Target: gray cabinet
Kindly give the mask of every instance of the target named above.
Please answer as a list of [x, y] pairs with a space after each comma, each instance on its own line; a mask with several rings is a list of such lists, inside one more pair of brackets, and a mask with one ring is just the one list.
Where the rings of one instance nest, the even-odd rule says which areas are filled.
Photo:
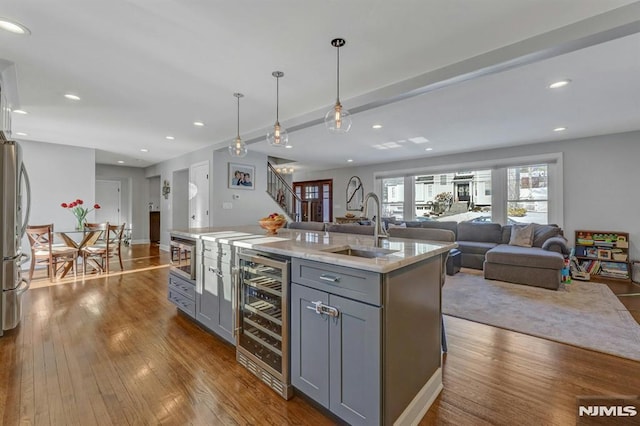
[[203, 245], [202, 267], [198, 282], [196, 297], [196, 319], [212, 331], [231, 343], [236, 344], [233, 334], [234, 322], [234, 306], [233, 302], [234, 296], [232, 258], [232, 248], [228, 245], [205, 241]]
[[291, 375], [292, 385], [350, 424], [379, 424], [381, 420], [382, 395], [381, 388], [381, 330], [382, 308], [335, 294], [353, 291], [353, 283], [360, 283], [364, 293], [379, 294], [380, 278], [378, 274], [293, 259], [293, 276], [299, 281], [306, 281], [307, 286], [293, 282], [291, 288]]
[[195, 284], [192, 280], [187, 280], [176, 274], [170, 272], [169, 276], [168, 291], [168, 299], [182, 311], [190, 316], [190, 317], [195, 318], [196, 305], [195, 300]]

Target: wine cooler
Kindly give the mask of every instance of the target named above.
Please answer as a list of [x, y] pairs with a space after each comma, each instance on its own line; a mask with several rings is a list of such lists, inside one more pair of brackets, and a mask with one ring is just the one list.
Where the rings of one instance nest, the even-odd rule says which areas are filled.
[[237, 361], [286, 399], [290, 399], [293, 395], [289, 377], [289, 355], [288, 304], [289, 260], [285, 258], [278, 258], [271, 255], [250, 250], [243, 250], [239, 255], [238, 269], [239, 273], [236, 323], [237, 337]]

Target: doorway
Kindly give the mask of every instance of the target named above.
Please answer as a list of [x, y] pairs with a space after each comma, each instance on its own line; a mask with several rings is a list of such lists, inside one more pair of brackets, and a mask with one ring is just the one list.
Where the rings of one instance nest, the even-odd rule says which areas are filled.
[[205, 161], [191, 165], [189, 172], [188, 194], [189, 198], [189, 228], [200, 228], [210, 226], [209, 221], [209, 162]]
[[[301, 218], [302, 221], [333, 222], [332, 213], [333, 207], [332, 202], [333, 198], [332, 191], [332, 179], [328, 180], [306, 181], [293, 183], [293, 189], [297, 196], [303, 200], [302, 206], [296, 205], [296, 216]], [[304, 209], [304, 205], [308, 205], [307, 209]]]
[[121, 224], [121, 183], [118, 181], [100, 180], [96, 180], [96, 203], [100, 205], [100, 208], [95, 210], [95, 221], [98, 223], [108, 222], [112, 224]]

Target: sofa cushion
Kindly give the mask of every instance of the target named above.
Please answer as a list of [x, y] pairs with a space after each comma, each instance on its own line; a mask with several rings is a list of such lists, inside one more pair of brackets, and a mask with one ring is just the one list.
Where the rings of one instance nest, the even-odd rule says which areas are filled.
[[546, 240], [542, 245], [542, 249], [546, 250], [553, 251], [560, 253], [566, 256], [570, 255], [570, 250], [567, 244], [567, 240], [561, 236], [553, 237]]
[[490, 250], [486, 253], [486, 261], [488, 262], [500, 264], [515, 265], [523, 267], [541, 268], [548, 269], [562, 269], [564, 265], [564, 259], [562, 255], [554, 251], [550, 251], [535, 247], [524, 247], [502, 244], [500, 244]]
[[497, 246], [497, 243], [470, 241], [457, 241], [459, 250], [466, 254], [478, 254], [483, 255], [489, 250]]
[[533, 247], [542, 247], [543, 243], [549, 238], [556, 237], [562, 235], [562, 229], [555, 225], [546, 225], [534, 224], [534, 232]]
[[502, 228], [502, 234], [501, 243], [504, 244], [509, 244], [510, 239], [511, 235], [511, 232], [513, 225], [504, 225]]
[[440, 221], [432, 220], [430, 221], [407, 221], [406, 223], [407, 227], [412, 228], [427, 228], [444, 229], [453, 231], [457, 236], [457, 231], [458, 223], [454, 221]]
[[462, 222], [458, 224], [457, 239], [461, 241], [472, 241], [483, 242], [500, 243], [502, 239], [502, 225], [495, 223], [484, 223]]
[[512, 245], [524, 247], [531, 247], [533, 242], [534, 232], [534, 224], [528, 224], [526, 225], [514, 225], [511, 230], [511, 234], [509, 242], [509, 245]]

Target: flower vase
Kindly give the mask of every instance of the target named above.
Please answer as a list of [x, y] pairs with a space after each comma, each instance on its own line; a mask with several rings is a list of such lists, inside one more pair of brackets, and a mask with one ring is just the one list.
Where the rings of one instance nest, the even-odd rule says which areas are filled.
[[76, 225], [75, 229], [79, 231], [82, 231], [84, 228], [84, 218], [77, 218]]

